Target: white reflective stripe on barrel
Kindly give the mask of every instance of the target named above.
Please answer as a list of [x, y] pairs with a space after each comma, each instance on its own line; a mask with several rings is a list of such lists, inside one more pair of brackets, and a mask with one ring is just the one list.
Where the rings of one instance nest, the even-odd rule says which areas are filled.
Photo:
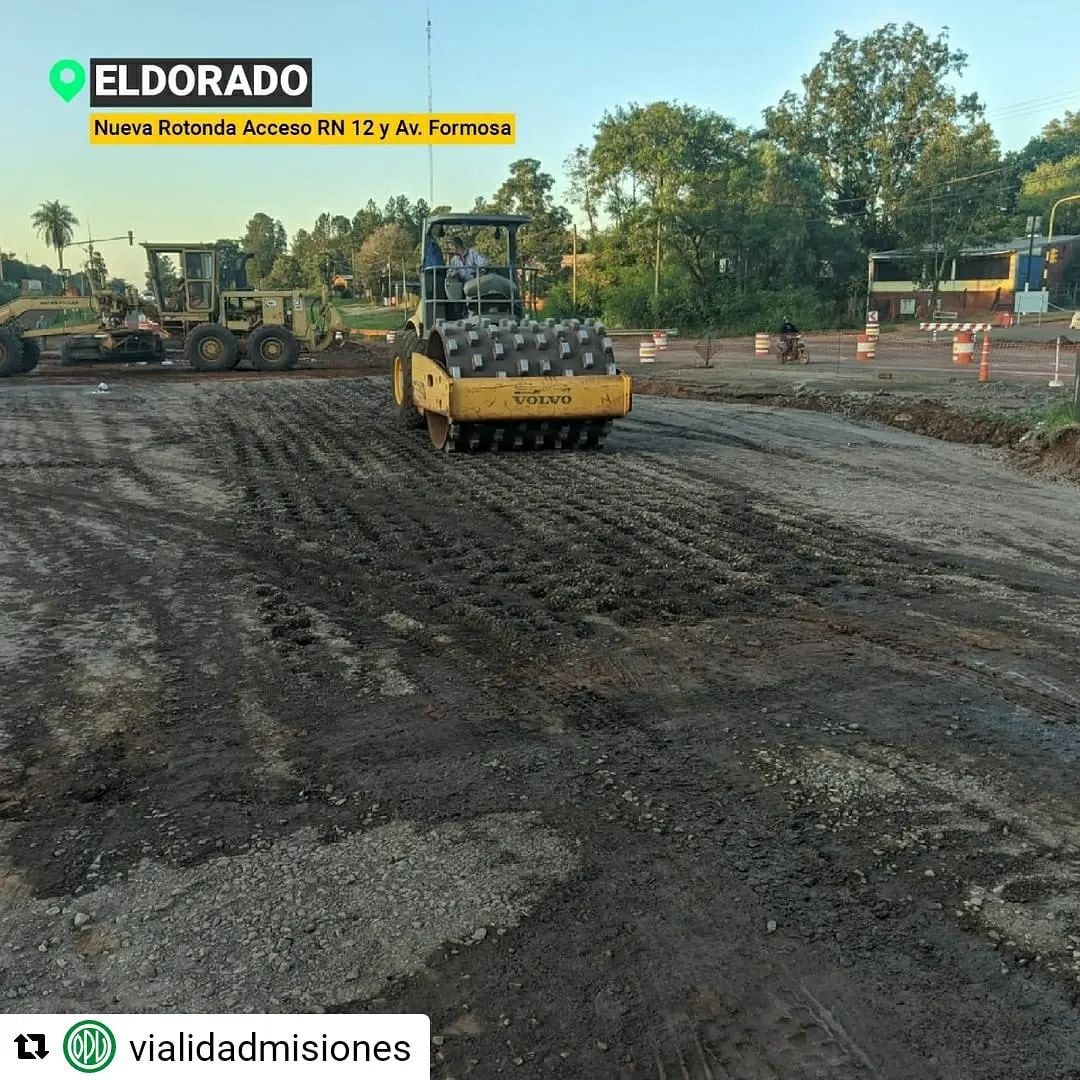
[[970, 331], [960, 331], [955, 334], [953, 344], [953, 361], [957, 364], [969, 364], [973, 362], [974, 348], [974, 334]]

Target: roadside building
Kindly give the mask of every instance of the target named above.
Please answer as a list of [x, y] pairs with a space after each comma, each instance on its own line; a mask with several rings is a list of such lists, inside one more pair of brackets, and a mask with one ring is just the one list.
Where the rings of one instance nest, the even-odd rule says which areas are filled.
[[[1063, 307], [1075, 307], [1079, 301], [1075, 269], [1080, 262], [1080, 235], [1056, 235], [1050, 244], [1046, 237], [1022, 237], [1002, 243], [962, 249], [946, 263], [945, 270], [937, 289], [936, 313], [965, 320], [1006, 321], [1013, 311], [1015, 294], [1029, 286], [1032, 291], [1047, 287], [1052, 302]], [[928, 247], [920, 251], [902, 250], [876, 252], [871, 255], [869, 271], [870, 306], [883, 322], [910, 319], [932, 319], [935, 315], [932, 290], [925, 285], [935, 249]], [[1045, 285], [1043, 278], [1044, 267], [1047, 271]]]

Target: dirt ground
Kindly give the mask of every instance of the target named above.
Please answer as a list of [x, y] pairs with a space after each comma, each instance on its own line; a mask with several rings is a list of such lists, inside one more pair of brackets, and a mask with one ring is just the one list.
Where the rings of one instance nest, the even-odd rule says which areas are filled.
[[447, 456], [391, 423], [386, 378], [146, 379], [118, 372], [104, 394], [88, 381], [13, 380], [0, 391], [0, 1000], [11, 1011], [422, 1011], [433, 1018], [432, 1077], [672, 1078], [750, 1080], [1063, 1080], [1080, 1076], [1079, 507], [1074, 488], [1018, 473], [996, 449], [967, 447], [832, 413], [641, 396], [601, 452]]

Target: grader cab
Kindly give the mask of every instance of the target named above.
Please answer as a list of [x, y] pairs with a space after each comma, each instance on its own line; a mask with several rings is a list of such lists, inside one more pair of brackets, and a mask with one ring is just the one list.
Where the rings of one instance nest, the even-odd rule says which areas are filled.
[[[598, 448], [615, 420], [629, 414], [632, 404], [631, 379], [615, 365], [613, 343], [601, 323], [590, 320], [537, 320], [530, 304], [529, 271], [519, 262], [517, 233], [532, 220], [524, 215], [448, 214], [425, 221], [420, 302], [396, 341], [392, 380], [395, 405], [401, 421], [408, 430], [426, 427], [433, 446], [439, 450]], [[484, 248], [493, 253], [479, 270], [457, 273], [443, 242], [459, 236], [467, 248]]]
[[212, 244], [143, 244], [148, 256], [150, 288], [158, 310], [158, 321], [169, 335], [183, 340], [185, 357], [195, 370], [217, 372], [235, 369], [245, 353], [258, 371], [284, 371], [296, 366], [302, 347], [313, 353], [331, 344], [340, 320], [326, 296], [319, 300], [308, 300], [300, 290], [268, 290], [249, 287], [247, 272], [249, 253], [227, 258]]

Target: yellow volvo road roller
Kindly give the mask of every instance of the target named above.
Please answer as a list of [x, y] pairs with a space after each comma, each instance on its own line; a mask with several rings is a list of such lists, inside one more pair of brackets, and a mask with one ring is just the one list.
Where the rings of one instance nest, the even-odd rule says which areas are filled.
[[427, 428], [433, 447], [446, 451], [599, 447], [614, 420], [628, 415], [632, 405], [632, 382], [615, 364], [612, 341], [600, 322], [534, 318], [534, 291], [529, 289], [531, 271], [518, 264], [517, 231], [531, 220], [527, 215], [477, 214], [444, 214], [425, 220], [419, 305], [394, 340], [393, 395], [401, 422], [409, 429]]

